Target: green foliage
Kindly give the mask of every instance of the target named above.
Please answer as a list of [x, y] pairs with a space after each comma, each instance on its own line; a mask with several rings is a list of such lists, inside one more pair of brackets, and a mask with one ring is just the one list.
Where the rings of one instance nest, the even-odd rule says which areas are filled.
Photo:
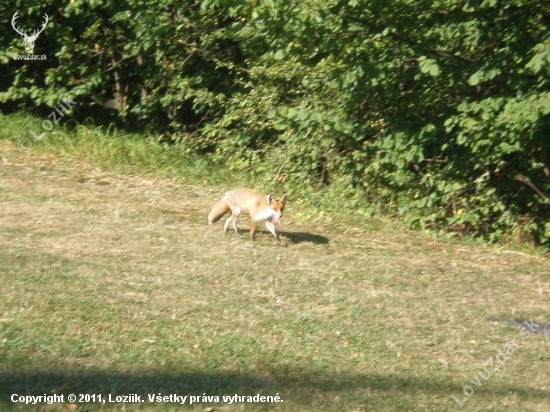
[[[171, 0], [107, 2], [54, 2], [47, 6], [52, 22], [36, 45], [51, 56], [46, 62], [21, 63], [10, 58], [9, 53], [23, 46], [10, 28], [0, 30], [0, 37], [11, 47], [2, 58], [1, 80], [5, 87], [0, 96], [5, 108], [45, 108], [46, 115], [65, 96], [80, 103], [73, 114], [77, 120], [89, 116], [108, 123], [114, 120], [129, 129], [148, 129], [150, 133], [183, 145], [186, 154], [207, 153], [234, 174], [252, 174], [258, 183], [278, 186], [323, 207], [317, 200], [327, 198], [354, 212], [371, 215], [382, 212], [397, 215], [414, 226], [497, 240], [514, 236], [550, 245], [547, 217], [550, 180], [548, 131], [550, 108], [550, 8], [534, 0], [459, 2], [455, 0], [370, 2], [336, 0], [303, 2], [207, 0], [182, 4]], [[40, 21], [42, 2], [16, 2], [22, 13]]]

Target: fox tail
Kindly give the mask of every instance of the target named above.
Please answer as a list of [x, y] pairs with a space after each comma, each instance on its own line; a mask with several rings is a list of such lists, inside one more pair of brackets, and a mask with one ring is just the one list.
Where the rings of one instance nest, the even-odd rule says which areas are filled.
[[212, 208], [208, 216], [208, 223], [211, 225], [221, 219], [224, 215], [230, 211], [230, 209], [226, 201], [223, 198], [215, 204]]

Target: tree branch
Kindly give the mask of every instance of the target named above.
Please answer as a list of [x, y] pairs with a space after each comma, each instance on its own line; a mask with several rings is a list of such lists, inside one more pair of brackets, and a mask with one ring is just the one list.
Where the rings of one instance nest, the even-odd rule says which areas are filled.
[[539, 189], [533, 184], [529, 178], [521, 174], [519, 174], [514, 177], [514, 180], [518, 181], [528, 186], [533, 190], [543, 199], [545, 203], [550, 203], [550, 199]]

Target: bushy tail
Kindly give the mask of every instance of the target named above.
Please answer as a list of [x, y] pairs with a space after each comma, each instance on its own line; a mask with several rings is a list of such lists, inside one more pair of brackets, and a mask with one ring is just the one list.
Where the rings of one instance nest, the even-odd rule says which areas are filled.
[[212, 208], [208, 216], [208, 222], [210, 225], [216, 222], [221, 219], [222, 215], [223, 216], [230, 211], [230, 209], [226, 202], [223, 198], [215, 204]]

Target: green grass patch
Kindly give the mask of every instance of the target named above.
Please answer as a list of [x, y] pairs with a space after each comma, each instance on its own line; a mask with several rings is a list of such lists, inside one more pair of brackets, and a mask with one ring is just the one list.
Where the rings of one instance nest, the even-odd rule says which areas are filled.
[[[123, 132], [112, 127], [64, 124], [60, 124], [48, 132], [42, 129], [41, 119], [19, 113], [10, 115], [0, 115], [4, 127], [0, 132], [0, 138], [6, 138], [17, 144], [22, 152], [30, 152], [35, 151], [55, 153], [57, 156], [74, 157], [91, 162], [104, 168], [124, 173], [140, 172], [178, 178], [182, 181], [203, 181], [209, 185], [229, 181], [221, 166], [215, 164], [205, 156], [198, 156], [192, 153], [182, 145], [173, 145], [159, 142], [159, 136], [144, 137], [143, 135]], [[38, 136], [45, 133], [38, 142], [30, 131]]]

